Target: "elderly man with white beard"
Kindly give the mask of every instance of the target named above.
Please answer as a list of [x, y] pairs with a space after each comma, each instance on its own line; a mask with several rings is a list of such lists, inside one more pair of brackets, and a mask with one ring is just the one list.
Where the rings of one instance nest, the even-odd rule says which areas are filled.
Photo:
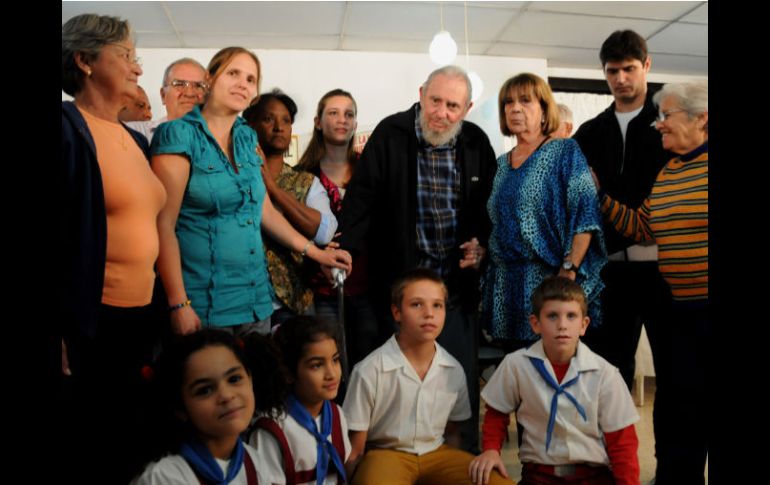
[[463, 68], [450, 65], [433, 71], [419, 90], [420, 100], [407, 110], [387, 117], [378, 124], [367, 142], [350, 183], [343, 205], [344, 218], [341, 224], [341, 248], [357, 253], [368, 247], [370, 293], [382, 336], [393, 334], [394, 323], [390, 314], [389, 286], [404, 272], [415, 267], [431, 268], [441, 276], [449, 290], [445, 327], [437, 341], [461, 363], [466, 375], [473, 417], [461, 425], [462, 448], [472, 453], [478, 452], [479, 387], [478, 378], [478, 338], [479, 269], [483, 259], [491, 226], [486, 208], [496, 168], [495, 155], [487, 136], [479, 126], [463, 120], [471, 107], [471, 84]]

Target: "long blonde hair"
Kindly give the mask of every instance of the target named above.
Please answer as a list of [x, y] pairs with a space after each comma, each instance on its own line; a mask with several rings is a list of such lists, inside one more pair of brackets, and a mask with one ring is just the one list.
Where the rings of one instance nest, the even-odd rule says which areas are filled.
[[[314, 126], [313, 135], [307, 147], [301, 157], [297, 165], [298, 169], [310, 172], [314, 172], [326, 154], [324, 139], [322, 129]], [[349, 98], [352, 102], [357, 115], [357, 104], [351, 93], [339, 88], [330, 91], [323, 95], [318, 104], [316, 117], [320, 120], [321, 119], [328, 99], [337, 96], [341, 96]], [[354, 168], [357, 156], [353, 148], [355, 137], [351, 137], [348, 146], [347, 160], [353, 170]]]

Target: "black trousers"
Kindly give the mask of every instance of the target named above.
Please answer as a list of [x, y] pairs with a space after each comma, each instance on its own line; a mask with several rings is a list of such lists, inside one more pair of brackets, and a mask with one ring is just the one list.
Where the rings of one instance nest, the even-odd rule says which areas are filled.
[[66, 342], [72, 377], [61, 376], [59, 403], [60, 435], [55, 438], [61, 453], [61, 471], [64, 483], [104, 483], [124, 484], [141, 471], [153, 440], [147, 427], [149, 384], [142, 376], [142, 367], [151, 362], [160, 334], [159, 315], [154, 307], [121, 308], [101, 305], [96, 338], [73, 338]]
[[[656, 473], [656, 485], [683, 484], [702, 485], [705, 481], [704, 474], [708, 451], [709, 434], [710, 406], [714, 399], [707, 393], [707, 381], [710, 369], [708, 346], [710, 329], [707, 302], [673, 302], [663, 321], [662, 342], [662, 355], [656, 363], [656, 394], [653, 412], [657, 466]], [[659, 361], [661, 366], [662, 373], [657, 371]]]
[[[605, 284], [602, 294], [603, 325], [597, 329], [590, 326], [582, 340], [593, 350], [619, 369], [630, 391], [633, 385], [635, 370], [635, 355], [641, 333], [642, 325], [646, 326], [654, 361], [660, 354], [659, 329], [662, 316], [671, 301], [669, 286], [661, 276], [656, 262], [610, 262], [602, 269], [602, 278]], [[659, 365], [655, 362], [656, 373]]]

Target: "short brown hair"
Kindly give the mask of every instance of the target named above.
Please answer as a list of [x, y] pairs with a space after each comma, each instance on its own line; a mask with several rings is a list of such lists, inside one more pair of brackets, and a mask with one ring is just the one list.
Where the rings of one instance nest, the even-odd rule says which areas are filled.
[[631, 30], [619, 30], [612, 33], [602, 44], [599, 55], [603, 70], [608, 62], [621, 62], [627, 59], [635, 59], [644, 64], [648, 57], [648, 50], [646, 40], [639, 34]]
[[406, 272], [394, 282], [391, 288], [391, 304], [400, 308], [406, 288], [410, 285], [419, 281], [431, 281], [440, 285], [443, 289], [445, 300], [448, 300], [448, 290], [442, 278], [433, 270], [426, 268], [414, 268]]
[[62, 90], [72, 96], [81, 91], [86, 74], [78, 67], [76, 60], [77, 54], [81, 54], [86, 61], [92, 61], [97, 59], [104, 45], [123, 41], [131, 36], [131, 28], [129, 22], [116, 17], [93, 14], [82, 14], [72, 18], [62, 25]]
[[507, 126], [505, 112], [505, 105], [508, 94], [514, 87], [518, 90], [531, 90], [540, 103], [541, 108], [544, 114], [544, 123], [542, 127], [542, 131], [544, 135], [549, 135], [558, 129], [560, 124], [559, 109], [553, 95], [549, 85], [540, 77], [532, 73], [523, 73], [508, 79], [501, 87], [498, 98], [499, 120], [501, 133], [505, 136], [513, 136]]
[[574, 281], [568, 278], [557, 276], [550, 276], [545, 278], [532, 294], [531, 298], [532, 312], [538, 319], [545, 302], [555, 300], [568, 302], [573, 300], [579, 304], [584, 317], [588, 314], [586, 295], [581, 286]]

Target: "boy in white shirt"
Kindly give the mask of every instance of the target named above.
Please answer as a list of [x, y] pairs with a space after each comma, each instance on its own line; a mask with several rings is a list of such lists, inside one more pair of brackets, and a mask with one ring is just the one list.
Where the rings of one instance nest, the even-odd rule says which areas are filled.
[[474, 459], [467, 472], [476, 485], [488, 483], [486, 478], [494, 468], [504, 473], [500, 452], [511, 412], [515, 412], [517, 421], [523, 431], [519, 455], [523, 466], [521, 484], [560, 484], [564, 483], [617, 484], [639, 484], [638, 442], [633, 424], [639, 417], [629, 392], [618, 370], [579, 341], [589, 323], [586, 298], [580, 285], [568, 278], [549, 277], [533, 292], [530, 322], [534, 332], [542, 338], [529, 347], [507, 355], [480, 394], [487, 404], [483, 427], [483, 453]]
[[[347, 418], [352, 450], [346, 467], [354, 485], [392, 485], [421, 483], [438, 485], [470, 483], [466, 470], [474, 456], [456, 448], [460, 439], [456, 423], [472, 417], [464, 372], [458, 361], [437, 343], [436, 339], [443, 329], [446, 311], [447, 289], [440, 277], [432, 270], [416, 269], [407, 273], [394, 284], [391, 292], [393, 317], [400, 327], [398, 332], [383, 345], [357, 364], [353, 370], [343, 408]], [[495, 472], [490, 483], [511, 483]]]

